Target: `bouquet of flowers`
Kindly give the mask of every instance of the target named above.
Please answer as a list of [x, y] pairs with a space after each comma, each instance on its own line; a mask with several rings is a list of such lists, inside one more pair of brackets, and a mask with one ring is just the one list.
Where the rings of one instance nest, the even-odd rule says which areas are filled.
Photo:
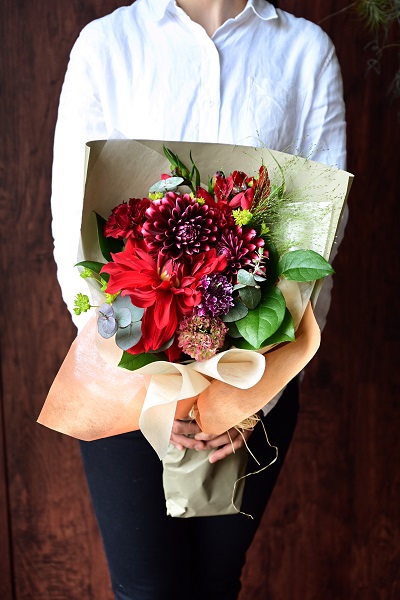
[[[218, 352], [234, 347], [252, 350], [259, 350], [275, 344], [296, 340], [294, 321], [278, 281], [314, 282], [334, 272], [323, 256], [313, 250], [300, 249], [278, 254], [274, 227], [280, 207], [284, 202], [285, 181], [283, 170], [280, 185], [272, 185], [266, 167], [263, 163], [255, 177], [236, 170], [226, 176], [221, 170], [209, 177], [207, 190], [200, 185], [200, 174], [193, 159], [190, 171], [177, 155], [164, 146], [164, 152], [171, 164], [171, 174], [162, 174], [162, 179], [151, 186], [147, 198], [130, 198], [114, 207], [107, 219], [96, 213], [99, 246], [107, 264], [86, 260], [77, 264], [85, 269], [81, 276], [97, 280], [107, 300], [98, 307], [97, 327], [100, 335], [107, 339], [115, 335], [115, 344], [124, 351], [119, 366], [132, 370], [159, 360], [185, 363], [210, 359]], [[92, 308], [87, 295], [77, 294], [75, 313], [80, 314]]]
[[[140, 428], [162, 459], [166, 456], [173, 418], [186, 417], [191, 411], [204, 432], [219, 434], [257, 412], [307, 364], [319, 346], [319, 332], [311, 307], [318, 295], [318, 282], [333, 272], [328, 259], [351, 180], [350, 174], [303, 159], [263, 148], [237, 147], [214, 144], [165, 143], [154, 141], [111, 140], [90, 143], [78, 264], [91, 290], [91, 297], [78, 293], [75, 310], [78, 315], [96, 306], [96, 312], [74, 342], [49, 393], [38, 421], [56, 430], [87, 440]], [[220, 380], [227, 388], [223, 398], [213, 395], [213, 381]]]

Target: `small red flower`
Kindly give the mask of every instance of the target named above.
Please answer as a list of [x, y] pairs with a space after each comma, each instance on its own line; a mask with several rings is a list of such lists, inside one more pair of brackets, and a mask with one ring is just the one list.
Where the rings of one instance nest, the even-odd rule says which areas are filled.
[[145, 218], [145, 213], [150, 204], [150, 200], [146, 198], [142, 199], [129, 198], [129, 203], [123, 202], [113, 209], [104, 227], [104, 236], [120, 239], [126, 239], [131, 237], [136, 239], [141, 237], [141, 228]]

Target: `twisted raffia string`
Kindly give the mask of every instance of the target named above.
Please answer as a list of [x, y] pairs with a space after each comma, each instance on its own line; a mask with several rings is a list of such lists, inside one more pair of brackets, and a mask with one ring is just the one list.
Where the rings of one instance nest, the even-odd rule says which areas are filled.
[[[275, 456], [267, 465], [256, 471], [244, 475], [237, 479], [235, 482], [232, 493], [232, 498], [231, 502], [234, 509], [241, 514], [250, 518], [255, 519], [252, 515], [246, 513], [237, 508], [234, 501], [236, 487], [239, 482], [249, 476], [259, 474], [277, 461], [278, 457], [278, 447], [271, 444], [268, 437], [264, 424], [259, 415], [253, 415], [235, 427], [242, 437], [246, 448], [258, 465], [261, 463], [256, 459], [248, 446], [245, 438], [243, 434], [243, 430], [253, 430], [255, 425], [259, 422], [261, 422], [268, 445], [275, 450]], [[247, 426], [243, 428], [243, 422]], [[230, 438], [229, 431], [228, 433]]]

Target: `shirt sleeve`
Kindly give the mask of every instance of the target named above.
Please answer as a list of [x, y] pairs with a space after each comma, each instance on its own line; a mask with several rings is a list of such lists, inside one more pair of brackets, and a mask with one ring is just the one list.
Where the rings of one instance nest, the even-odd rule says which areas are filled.
[[51, 209], [52, 215], [52, 233], [54, 241], [54, 257], [57, 267], [57, 276], [63, 298], [77, 328], [81, 330], [87, 319], [87, 313], [77, 317], [73, 311], [74, 299], [77, 293], [86, 291], [86, 284], [79, 274], [76, 264], [79, 240], [84, 189], [85, 142], [108, 137], [101, 105], [99, 89], [97, 84], [98, 76], [98, 61], [95, 51], [95, 41], [85, 34], [85, 29], [75, 43], [71, 53], [60, 97], [53, 149]]

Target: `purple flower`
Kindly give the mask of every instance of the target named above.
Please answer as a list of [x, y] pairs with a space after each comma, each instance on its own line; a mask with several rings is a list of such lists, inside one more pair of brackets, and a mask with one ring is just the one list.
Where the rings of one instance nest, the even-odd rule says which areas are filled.
[[234, 303], [232, 297], [233, 287], [225, 275], [219, 274], [205, 275], [200, 281], [199, 289], [200, 289], [202, 295], [202, 299], [199, 305], [195, 309], [196, 314], [200, 316], [208, 316], [215, 317], [227, 314]]

